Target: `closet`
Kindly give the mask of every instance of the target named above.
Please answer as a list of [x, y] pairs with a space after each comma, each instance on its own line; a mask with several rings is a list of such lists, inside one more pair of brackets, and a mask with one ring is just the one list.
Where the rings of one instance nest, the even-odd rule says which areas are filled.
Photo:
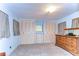
[[[39, 43], [51, 43], [55, 41], [55, 31], [56, 29], [55, 29], [55, 26], [54, 23], [51, 22], [52, 21], [48, 22], [48, 21], [42, 21], [40, 20], [37, 22], [37, 20], [22, 20], [20, 21], [20, 34], [21, 34], [21, 42], [22, 42], [22, 44], [39, 44]], [[37, 26], [39, 28], [39, 30], [38, 29], [36, 29]], [[37, 23], [38, 23], [38, 24]], [[38, 30], [38, 31], [37, 30]], [[39, 31], [40, 30], [40, 31]]]

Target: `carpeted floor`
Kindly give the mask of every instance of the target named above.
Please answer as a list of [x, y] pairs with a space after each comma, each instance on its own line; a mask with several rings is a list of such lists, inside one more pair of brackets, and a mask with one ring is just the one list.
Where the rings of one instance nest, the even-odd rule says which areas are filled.
[[18, 46], [11, 54], [10, 56], [73, 56], [71, 54], [63, 49], [52, 44], [25, 44]]

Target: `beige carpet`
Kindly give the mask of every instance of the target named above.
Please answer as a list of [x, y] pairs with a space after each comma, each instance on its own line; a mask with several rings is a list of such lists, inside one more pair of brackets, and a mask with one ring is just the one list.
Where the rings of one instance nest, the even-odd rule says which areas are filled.
[[71, 54], [63, 49], [52, 44], [25, 44], [23, 45], [18, 46], [13, 52], [12, 52], [10, 56], [73, 56]]

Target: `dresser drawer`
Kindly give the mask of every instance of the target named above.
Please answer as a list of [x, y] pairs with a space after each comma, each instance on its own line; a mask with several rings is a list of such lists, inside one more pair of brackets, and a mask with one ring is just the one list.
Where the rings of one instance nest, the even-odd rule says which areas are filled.
[[73, 49], [76, 49], [76, 45], [71, 45], [72, 50]]
[[61, 37], [61, 39], [66, 39], [66, 37]]
[[71, 39], [71, 42], [76, 42], [76, 39]]
[[74, 42], [71, 42], [71, 45], [76, 45], [78, 43]]
[[70, 50], [74, 53], [77, 53], [77, 50], [76, 49], [72, 49]]
[[71, 39], [69, 38], [67, 38], [66, 43], [71, 43]]
[[72, 48], [71, 47], [71, 45], [67, 44], [65, 44], [65, 47], [68, 49]]

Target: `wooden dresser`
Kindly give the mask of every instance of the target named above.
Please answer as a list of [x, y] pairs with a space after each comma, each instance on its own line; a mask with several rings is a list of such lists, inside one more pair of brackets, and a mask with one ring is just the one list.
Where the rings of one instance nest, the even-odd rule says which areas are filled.
[[79, 54], [79, 37], [73, 36], [60, 35], [56, 35], [56, 45], [66, 50], [72, 54], [73, 55], [78, 56]]
[[0, 56], [5, 56], [5, 52], [0, 52]]

